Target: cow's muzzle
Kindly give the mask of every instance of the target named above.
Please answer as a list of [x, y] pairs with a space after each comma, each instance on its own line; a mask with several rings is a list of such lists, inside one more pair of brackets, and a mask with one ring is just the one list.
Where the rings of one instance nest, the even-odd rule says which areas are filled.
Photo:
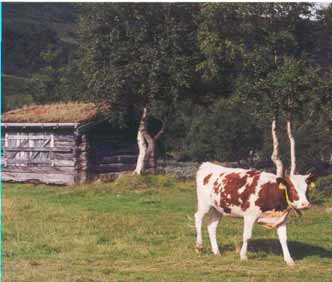
[[299, 209], [307, 209], [311, 207], [311, 204], [308, 202], [304, 203], [301, 203]]

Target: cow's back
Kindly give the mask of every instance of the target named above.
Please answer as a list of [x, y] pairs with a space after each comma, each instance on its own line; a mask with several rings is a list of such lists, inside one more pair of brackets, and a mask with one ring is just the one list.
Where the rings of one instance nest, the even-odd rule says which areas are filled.
[[[196, 178], [197, 190], [198, 204], [205, 205], [209, 205], [214, 207], [218, 209], [218, 205], [220, 201], [216, 199], [218, 194], [215, 190], [222, 187], [223, 176], [237, 174], [242, 174], [246, 173], [246, 170], [239, 168], [232, 168], [221, 166], [221, 165], [209, 162], [204, 162], [199, 168], [197, 172]], [[219, 209], [222, 213], [224, 211]]]
[[[260, 201], [261, 196], [260, 192], [266, 185], [266, 183], [276, 183], [276, 177], [274, 174], [253, 170], [247, 170], [239, 168], [230, 168], [208, 162], [201, 165], [197, 173], [196, 181], [197, 183], [197, 195], [200, 201], [207, 202], [219, 211], [223, 213], [241, 216], [251, 211], [258, 212], [261, 208], [255, 203]], [[271, 189], [276, 189], [273, 186]]]

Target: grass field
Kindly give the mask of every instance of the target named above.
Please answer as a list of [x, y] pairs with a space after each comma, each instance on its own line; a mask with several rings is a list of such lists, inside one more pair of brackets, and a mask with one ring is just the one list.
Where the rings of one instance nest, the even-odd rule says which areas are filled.
[[89, 185], [69, 188], [27, 184], [3, 184], [3, 281], [51, 282], [134, 281], [200, 281], [316, 281], [332, 281], [332, 223], [331, 200], [327, 200], [324, 205], [316, 206], [304, 213], [302, 218], [291, 218], [288, 230], [289, 246], [297, 265], [289, 268], [283, 261], [276, 232], [265, 229], [261, 226], [256, 226], [250, 247], [247, 262], [240, 262], [237, 251], [242, 241], [242, 219], [223, 218], [219, 228], [218, 237], [222, 255], [217, 257], [210, 253], [206, 229], [204, 227], [205, 251], [201, 254], [196, 254], [194, 250], [195, 234], [193, 216], [196, 204], [196, 195], [193, 183], [178, 183], [172, 178], [161, 176], [126, 177], [111, 184]]

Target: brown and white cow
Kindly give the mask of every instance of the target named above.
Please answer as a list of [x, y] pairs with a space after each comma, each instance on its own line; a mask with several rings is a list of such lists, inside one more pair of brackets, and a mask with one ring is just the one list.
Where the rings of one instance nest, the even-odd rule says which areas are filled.
[[[195, 222], [197, 235], [196, 246], [199, 250], [202, 249], [202, 224], [204, 216], [210, 211], [208, 222], [208, 230], [213, 254], [219, 254], [219, 250], [216, 238], [216, 234], [217, 226], [222, 215], [227, 215], [244, 218], [243, 244], [240, 253], [241, 260], [246, 260], [247, 247], [248, 241], [251, 237], [254, 223], [258, 223], [277, 228], [277, 230], [283, 253], [285, 262], [290, 265], [294, 264], [288, 249], [287, 243], [286, 224], [291, 205], [298, 210], [310, 207], [306, 194], [309, 182], [312, 176], [294, 175], [289, 178], [278, 178], [275, 174], [253, 170], [238, 169], [224, 167], [215, 163], [206, 162], [201, 165], [197, 173], [196, 179], [197, 183], [198, 210], [195, 215]], [[287, 191], [289, 201], [286, 200], [286, 192], [279, 187], [284, 187]], [[283, 186], [279, 186], [281, 182]]]

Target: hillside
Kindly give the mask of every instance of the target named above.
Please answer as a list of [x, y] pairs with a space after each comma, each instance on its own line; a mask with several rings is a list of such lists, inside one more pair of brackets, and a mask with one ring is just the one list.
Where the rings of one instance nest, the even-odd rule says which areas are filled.
[[40, 58], [40, 53], [45, 50], [52, 47], [61, 47], [70, 48], [77, 43], [75, 31], [76, 33], [77, 8], [71, 3], [61, 3], [57, 4], [49, 3], [3, 3], [3, 32], [4, 64], [3, 69], [4, 73], [9, 74], [29, 77], [31, 73], [39, 68], [41, 63]]
[[42, 52], [49, 50], [60, 50], [64, 61], [58, 64], [64, 63], [71, 52], [77, 45], [77, 7], [72, 3], [3, 3], [3, 99], [2, 104], [5, 111], [33, 102], [32, 96], [29, 90], [29, 78], [42, 67], [44, 63], [41, 57]]

